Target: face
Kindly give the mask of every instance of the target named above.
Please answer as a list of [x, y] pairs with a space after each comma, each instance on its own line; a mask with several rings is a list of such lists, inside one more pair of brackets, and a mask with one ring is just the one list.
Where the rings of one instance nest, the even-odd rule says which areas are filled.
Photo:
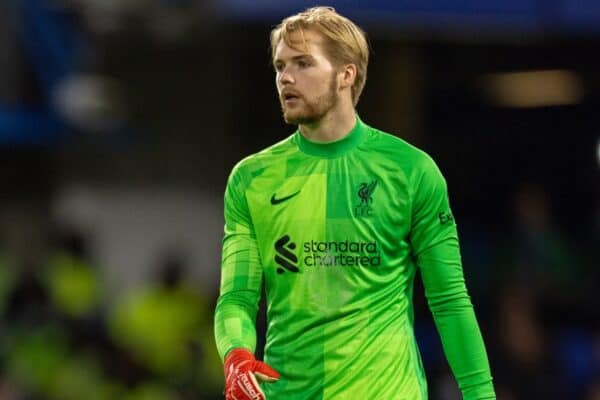
[[323, 49], [323, 40], [320, 34], [306, 29], [303, 34], [308, 45], [305, 52], [300, 32], [293, 33], [291, 37], [294, 48], [288, 46], [282, 39], [276, 49], [274, 57], [274, 65], [276, 72], [276, 84], [283, 113], [284, 120], [290, 124], [310, 124], [318, 122], [338, 104], [338, 74], [334, 66], [328, 59]]

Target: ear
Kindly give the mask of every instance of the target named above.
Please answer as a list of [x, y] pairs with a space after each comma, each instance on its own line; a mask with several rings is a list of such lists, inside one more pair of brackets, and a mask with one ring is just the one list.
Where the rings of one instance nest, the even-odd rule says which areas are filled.
[[347, 64], [342, 66], [340, 73], [341, 76], [340, 81], [340, 88], [352, 87], [355, 81], [357, 72], [357, 68], [355, 64]]

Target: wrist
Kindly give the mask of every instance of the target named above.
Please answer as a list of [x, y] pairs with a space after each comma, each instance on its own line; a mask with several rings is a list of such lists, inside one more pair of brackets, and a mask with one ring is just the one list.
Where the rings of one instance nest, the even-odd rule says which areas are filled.
[[238, 365], [245, 361], [255, 361], [254, 354], [248, 349], [241, 347], [237, 348], [234, 348], [227, 352], [225, 356], [224, 363], [224, 367], [226, 372], [228, 370], [230, 365], [234, 364]]

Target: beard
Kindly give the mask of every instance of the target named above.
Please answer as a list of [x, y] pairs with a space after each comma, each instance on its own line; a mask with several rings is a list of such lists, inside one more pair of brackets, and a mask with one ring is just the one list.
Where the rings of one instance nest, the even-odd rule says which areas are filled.
[[284, 100], [281, 101], [281, 106], [284, 120], [287, 124], [294, 125], [306, 125], [313, 124], [321, 120], [331, 109], [335, 107], [338, 101], [336, 78], [335, 72], [331, 77], [328, 91], [324, 94], [311, 101], [307, 100], [304, 96], [299, 97], [298, 104], [294, 107], [287, 107]]

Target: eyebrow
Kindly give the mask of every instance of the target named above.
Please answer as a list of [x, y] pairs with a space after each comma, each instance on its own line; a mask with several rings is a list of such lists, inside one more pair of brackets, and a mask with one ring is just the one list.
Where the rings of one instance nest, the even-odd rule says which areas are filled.
[[[291, 61], [297, 61], [301, 59], [307, 59], [314, 60], [314, 58], [312, 55], [308, 54], [299, 54], [301, 55], [293, 56], [291, 59]], [[283, 62], [283, 60], [279, 59], [275, 59], [272, 64], [276, 64], [280, 62]]]

